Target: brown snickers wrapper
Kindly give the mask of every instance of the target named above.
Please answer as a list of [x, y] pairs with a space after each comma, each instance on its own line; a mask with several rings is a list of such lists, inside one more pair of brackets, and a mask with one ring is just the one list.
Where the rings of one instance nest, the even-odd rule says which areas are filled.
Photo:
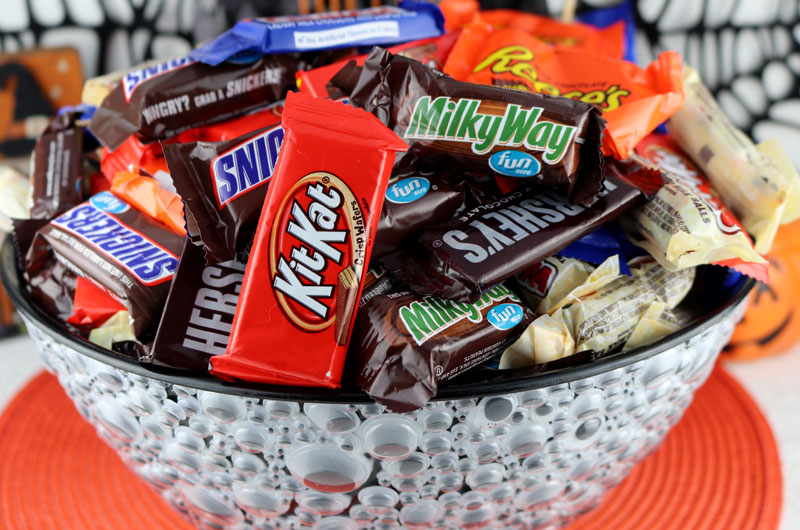
[[509, 288], [501, 284], [487, 291], [475, 304], [460, 303], [404, 292], [375, 296], [360, 309], [350, 348], [351, 364], [358, 372], [358, 383], [372, 398], [396, 412], [406, 412], [423, 407], [437, 392], [439, 384], [464, 372], [502, 351], [516, 340], [533, 319], [534, 315]]
[[351, 103], [372, 113], [410, 145], [409, 151], [397, 158], [394, 175], [401, 176], [428, 168], [446, 168], [452, 171], [465, 171], [499, 177], [510, 177], [539, 184], [560, 187], [573, 203], [590, 203], [603, 186], [603, 159], [599, 149], [606, 123], [600, 111], [592, 105], [575, 100], [458, 81], [419, 62], [375, 47], [361, 68], [352, 60], [331, 81], [331, 85], [347, 95]]
[[187, 228], [190, 238], [204, 247], [206, 260], [211, 264], [238, 259], [246, 262], [245, 252], [255, 232], [285, 133], [278, 123], [229, 140], [212, 142], [163, 143], [163, 150], [173, 183], [186, 208]]
[[78, 116], [72, 112], [66, 112], [54, 118], [36, 142], [34, 150], [31, 177], [33, 201], [30, 213], [32, 219], [50, 219], [80, 203], [83, 199], [82, 157], [83, 149], [83, 128], [74, 124]]
[[[37, 231], [27, 251], [25, 262], [25, 277], [37, 304], [53, 317], [64, 319], [71, 313], [75, 279], [77, 275], [88, 278], [122, 304], [130, 314], [134, 335], [144, 344], [152, 341], [184, 242], [183, 238], [135, 209], [109, 192], [102, 192], [55, 218]], [[30, 220], [17, 222], [18, 244], [23, 241], [26, 225], [38, 222]]]
[[205, 124], [220, 122], [268, 105], [283, 98], [295, 84], [295, 73], [301, 65], [300, 60], [291, 54], [267, 55], [251, 63], [228, 62], [215, 66], [192, 61], [185, 57], [126, 73], [122, 80], [97, 109], [88, 128], [101, 142], [113, 151], [132, 135], [136, 133], [144, 143], [170, 138], [185, 130]]

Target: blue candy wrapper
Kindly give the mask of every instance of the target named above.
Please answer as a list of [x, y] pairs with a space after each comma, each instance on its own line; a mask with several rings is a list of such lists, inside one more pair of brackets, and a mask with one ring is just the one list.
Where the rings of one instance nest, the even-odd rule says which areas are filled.
[[631, 259], [645, 254], [646, 252], [629, 241], [617, 222], [612, 222], [601, 227], [575, 241], [557, 253], [559, 256], [577, 259], [596, 265], [603, 263], [606, 259], [616, 254], [620, 255], [620, 273], [627, 275], [631, 275], [627, 262]]
[[438, 36], [444, 32], [444, 18], [437, 5], [428, 2], [404, 0], [395, 7], [391, 6], [299, 16], [286, 16], [243, 20], [218, 37], [192, 51], [189, 55], [192, 59], [216, 66], [226, 60], [264, 54], [300, 52], [356, 46], [387, 45]]
[[616, 5], [606, 8], [594, 9], [580, 13], [577, 17], [578, 21], [598, 27], [604, 28], [620, 21], [624, 22], [625, 28], [624, 50], [625, 50], [624, 58], [631, 62], [636, 62], [635, 49], [635, 31], [636, 27], [635, 20], [634, 8], [632, 0], [626, 0]]

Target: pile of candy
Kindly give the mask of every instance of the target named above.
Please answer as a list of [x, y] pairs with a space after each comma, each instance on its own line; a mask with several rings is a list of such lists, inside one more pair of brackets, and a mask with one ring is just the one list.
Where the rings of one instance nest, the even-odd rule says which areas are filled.
[[[471, 12], [466, 24], [447, 30], [438, 6], [405, 0], [397, 6], [311, 16], [247, 20], [185, 56], [88, 81], [82, 107], [65, 109], [40, 137], [32, 160], [30, 216], [20, 213], [19, 191], [2, 198], [2, 210], [15, 219], [14, 230], [31, 295], [41, 308], [82, 337], [147, 364], [266, 384], [333, 388], [356, 384], [393, 411], [423, 407], [442, 383], [468, 371], [557, 369], [561, 358], [581, 360], [646, 346], [682, 328], [701, 315], [683, 300], [711, 264], [735, 280], [742, 274], [767, 282], [765, 254], [779, 225], [800, 217], [800, 179], [775, 140], [756, 145], [729, 123], [695, 72], [674, 52], [665, 52], [644, 70], [623, 58], [631, 49], [622, 21], [603, 29], [510, 11]], [[3, 177], [6, 186], [22, 186], [13, 175]], [[652, 132], [665, 121], [668, 135]]]

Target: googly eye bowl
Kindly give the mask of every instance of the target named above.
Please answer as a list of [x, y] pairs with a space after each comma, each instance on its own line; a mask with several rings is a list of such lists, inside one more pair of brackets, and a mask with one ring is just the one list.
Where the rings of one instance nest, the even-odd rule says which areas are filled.
[[1, 248], [3, 283], [23, 318], [48, 370], [55, 374], [81, 414], [136, 474], [164, 496], [170, 505], [199, 528], [314, 529], [404, 528], [409, 529], [547, 528], [561, 526], [592, 509], [626, 476], [633, 466], [656, 449], [690, 403], [697, 388], [703, 384], [742, 314], [753, 280], [743, 281], [723, 295], [720, 286], [708, 283], [702, 288], [717, 299], [700, 319], [656, 344], [555, 371], [468, 382], [450, 382], [424, 409], [404, 414], [391, 413], [354, 388], [337, 391], [224, 383], [214, 378], [156, 371], [73, 336], [31, 303], [21, 277], [10, 241]]

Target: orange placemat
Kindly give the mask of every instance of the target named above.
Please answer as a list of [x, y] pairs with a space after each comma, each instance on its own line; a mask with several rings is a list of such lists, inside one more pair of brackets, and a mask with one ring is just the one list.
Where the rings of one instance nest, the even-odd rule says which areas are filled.
[[[781, 472], [777, 449], [770, 429], [754, 402], [731, 376], [718, 367], [659, 451], [638, 466], [599, 508], [575, 522], [568, 530], [604, 529], [703, 529], [772, 530], [778, 527], [782, 498]], [[80, 417], [52, 375], [41, 374], [19, 393], [0, 419], [0, 529], [77, 529], [141, 530], [147, 528], [187, 529], [191, 528], [127, 468]]]

